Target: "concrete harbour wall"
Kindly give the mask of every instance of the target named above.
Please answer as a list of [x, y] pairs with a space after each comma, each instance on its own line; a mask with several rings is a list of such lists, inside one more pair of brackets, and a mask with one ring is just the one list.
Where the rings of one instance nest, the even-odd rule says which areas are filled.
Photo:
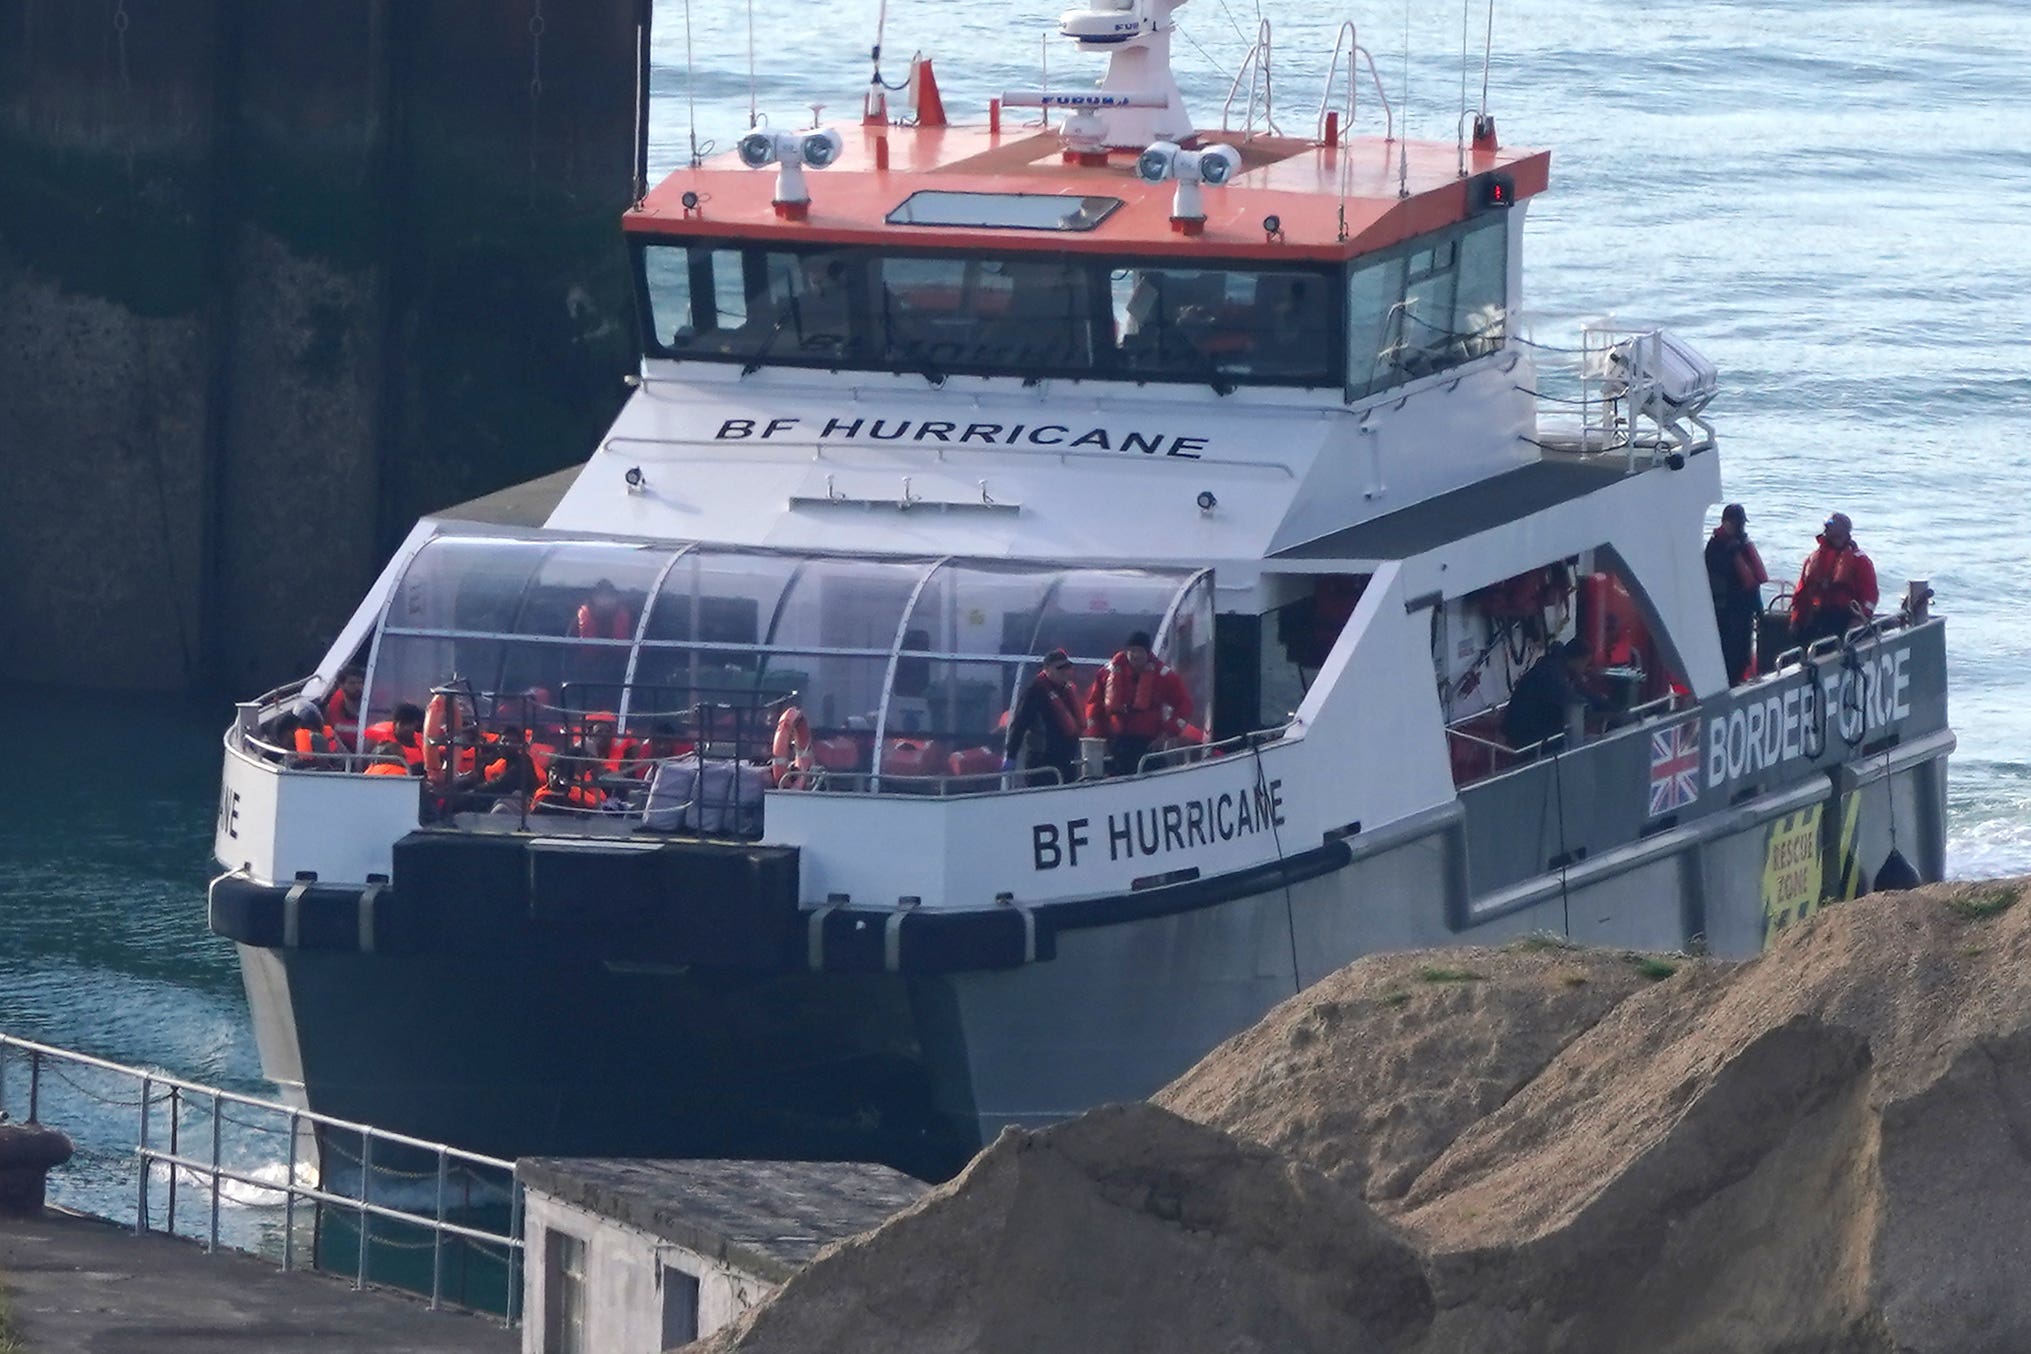
[[637, 66], [650, 0], [0, 0], [0, 641], [0, 679], [132, 689], [211, 687], [245, 694], [302, 672], [319, 655], [393, 545], [418, 515], [582, 459], [618, 405], [633, 356], [631, 304], [617, 217], [629, 199], [635, 157]]

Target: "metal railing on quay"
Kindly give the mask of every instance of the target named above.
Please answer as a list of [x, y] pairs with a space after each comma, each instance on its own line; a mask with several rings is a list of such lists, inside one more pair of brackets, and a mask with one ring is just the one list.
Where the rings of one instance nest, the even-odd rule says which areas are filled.
[[[355, 1288], [395, 1286], [427, 1295], [430, 1305], [496, 1311], [511, 1328], [519, 1322], [523, 1258], [521, 1186], [513, 1162], [289, 1105], [0, 1033], [0, 1111], [19, 1102], [28, 1121], [63, 1129], [80, 1145], [79, 1158], [102, 1176], [88, 1211], [132, 1227], [137, 1234], [155, 1231], [275, 1259], [283, 1270], [298, 1269], [306, 1214], [311, 1269], [326, 1269], [320, 1253], [336, 1222], [350, 1223], [356, 1240], [349, 1268]], [[261, 1234], [269, 1246], [243, 1245], [222, 1225], [226, 1207], [282, 1210], [278, 1254], [271, 1228]], [[473, 1255], [501, 1266], [500, 1305], [471, 1301], [468, 1279]], [[430, 1250], [427, 1283], [400, 1255]], [[51, 1121], [48, 1103], [56, 1090], [77, 1100]], [[448, 1267], [455, 1258], [460, 1268], [459, 1293], [448, 1292]], [[132, 1210], [124, 1217], [108, 1209], [108, 1199], [130, 1198]], [[123, 1161], [133, 1177], [124, 1191], [115, 1178]], [[507, 1216], [499, 1227], [486, 1225], [484, 1216], [498, 1216], [504, 1202]], [[193, 1133], [205, 1145], [192, 1152]]]

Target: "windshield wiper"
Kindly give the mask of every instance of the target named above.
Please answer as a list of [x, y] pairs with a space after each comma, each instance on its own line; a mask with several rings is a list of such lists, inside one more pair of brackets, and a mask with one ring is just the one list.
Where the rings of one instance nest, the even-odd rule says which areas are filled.
[[777, 338], [797, 316], [797, 301], [791, 297], [783, 312], [751, 356], [743, 365], [740, 373], [743, 378], [760, 369]]
[[927, 357], [923, 356], [923, 344], [909, 344], [905, 349], [905, 357], [911, 360], [898, 363], [893, 368], [898, 374], [912, 373], [922, 376], [932, 387], [942, 386], [946, 380], [946, 374]]

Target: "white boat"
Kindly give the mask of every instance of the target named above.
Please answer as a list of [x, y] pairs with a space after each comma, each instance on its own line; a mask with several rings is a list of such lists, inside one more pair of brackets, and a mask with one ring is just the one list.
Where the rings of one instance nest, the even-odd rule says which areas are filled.
[[[1746, 954], [1821, 904], [1943, 866], [1947, 725], [1943, 628], [1922, 587], [1846, 632], [1727, 674], [1700, 547], [1721, 487], [1710, 365], [1657, 326], [1592, 324], [1565, 351], [1526, 340], [1523, 220], [1549, 180], [1549, 153], [1500, 145], [1486, 110], [1463, 109], [1458, 141], [1403, 140], [1351, 24], [1332, 57], [1327, 110], [1306, 136], [1275, 132], [1257, 80], [1215, 129], [1190, 119], [1168, 64], [1172, 0], [1121, 0], [1061, 21], [1074, 45], [1109, 56], [1099, 86], [1008, 92], [979, 126], [947, 125], [925, 64], [914, 70], [910, 114], [824, 129], [753, 133], [726, 155], [676, 171], [626, 215], [644, 349], [637, 390], [582, 469], [418, 524], [313, 675], [243, 705], [227, 734], [210, 926], [238, 945], [266, 1073], [316, 1110], [495, 1153], [868, 1155], [936, 1175], [997, 1133], [1153, 1091], [1284, 997], [1368, 952], [1555, 932], [1586, 944]], [[1138, 630], [1179, 678], [1151, 745], [1005, 771], [1002, 720], [1053, 648], [1088, 682]], [[1564, 734], [1520, 749], [1502, 736], [1510, 691], [1547, 647], [1580, 639], [1594, 663], [1593, 709], [1558, 710]], [[412, 776], [290, 712], [326, 700], [349, 664], [363, 668], [366, 725], [413, 704], [431, 715]], [[545, 802], [485, 774], [519, 767], [526, 739]]]

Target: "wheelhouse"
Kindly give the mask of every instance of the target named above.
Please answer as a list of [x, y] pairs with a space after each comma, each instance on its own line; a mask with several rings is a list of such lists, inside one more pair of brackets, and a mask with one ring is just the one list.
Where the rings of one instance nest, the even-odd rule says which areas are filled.
[[[645, 353], [652, 358], [821, 369], [915, 373], [935, 382], [954, 374], [1058, 379], [1342, 389], [1348, 399], [1362, 398], [1500, 350], [1510, 303], [1508, 216], [1496, 212], [1339, 264], [1206, 257], [1187, 260], [1039, 251], [1035, 249], [921, 250], [899, 237], [893, 247], [809, 244], [736, 237], [682, 240], [637, 236]], [[1057, 197], [1052, 203], [1091, 203], [1097, 199]]]

